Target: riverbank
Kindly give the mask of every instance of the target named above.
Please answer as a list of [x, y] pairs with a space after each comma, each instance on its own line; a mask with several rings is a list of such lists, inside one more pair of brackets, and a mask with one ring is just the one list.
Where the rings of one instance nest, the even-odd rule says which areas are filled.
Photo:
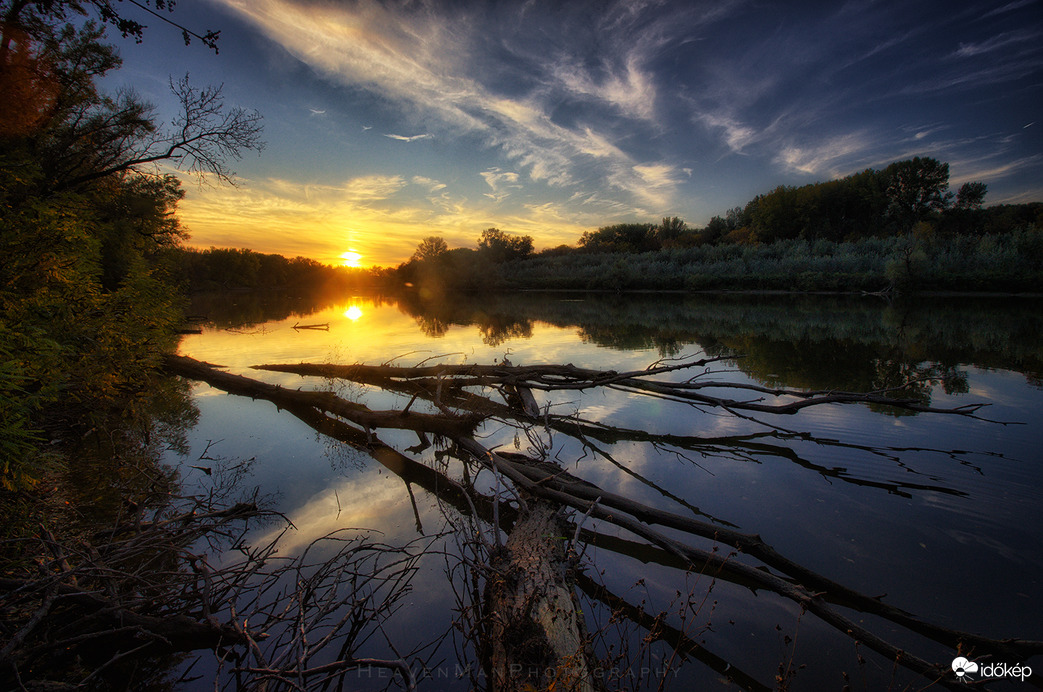
[[538, 256], [488, 269], [486, 278], [462, 275], [446, 283], [466, 288], [469, 279], [480, 285], [490, 283], [511, 289], [632, 290], [845, 292], [850, 293], [892, 291], [906, 292], [1043, 293], [1043, 236], [1033, 228], [1002, 236], [910, 237], [873, 238], [852, 242], [789, 240], [771, 244], [735, 245], [714, 245], [640, 253], [576, 253], [554, 256]]

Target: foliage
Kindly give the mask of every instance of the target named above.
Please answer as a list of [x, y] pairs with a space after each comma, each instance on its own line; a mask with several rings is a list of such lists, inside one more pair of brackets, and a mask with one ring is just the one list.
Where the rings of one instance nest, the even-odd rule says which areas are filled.
[[[0, 396], [6, 401], [0, 426], [0, 482], [7, 488], [27, 488], [44, 470], [43, 442], [61, 440], [106, 421], [126, 420], [147, 395], [162, 353], [172, 347], [174, 330], [180, 319], [180, 298], [153, 273], [154, 260], [186, 238], [174, 213], [183, 193], [178, 179], [149, 167], [162, 159], [225, 179], [233, 175], [224, 163], [249, 148], [259, 148], [259, 116], [238, 109], [224, 110], [219, 89], [195, 90], [184, 81], [173, 84], [184, 110], [168, 133], [154, 124], [151, 107], [129, 92], [102, 94], [98, 81], [121, 64], [113, 48], [103, 43], [103, 26], [77, 17], [92, 13], [130, 35], [141, 35], [105, 0], [86, 2], [2, 2], [3, 42], [0, 46], [0, 82], [5, 88], [5, 106], [0, 109], [0, 299]], [[173, 5], [155, 1], [157, 10]]]
[[412, 260], [420, 262], [435, 260], [449, 250], [447, 243], [441, 236], [429, 236], [420, 243], [412, 256]]
[[[38, 19], [65, 22], [72, 19], [71, 15], [82, 16], [96, 16], [103, 24], [113, 26], [124, 38], [132, 37], [137, 43], [141, 43], [147, 26], [124, 12], [122, 3], [117, 4], [110, 0], [17, 0], [13, 2], [4, 2], [0, 7], [3, 11], [3, 20], [8, 23], [12, 16], [25, 12], [28, 6]], [[176, 6], [176, 0], [135, 0], [129, 4], [153, 18], [157, 18], [180, 31], [186, 47], [194, 38], [217, 53], [220, 31], [208, 30], [201, 34], [175, 21], [171, 16]]]
[[632, 253], [649, 251], [658, 249], [661, 245], [654, 225], [646, 223], [625, 223], [602, 227], [596, 231], [584, 233], [579, 240], [579, 247], [589, 251], [600, 252], [627, 252]]
[[524, 259], [533, 253], [533, 240], [531, 236], [514, 236], [495, 228], [490, 228], [482, 232], [478, 242], [478, 252], [484, 260], [497, 264], [503, 262]]
[[979, 209], [982, 207], [987, 190], [986, 184], [982, 182], [968, 182], [961, 186], [956, 195], [955, 202], [955, 207], [959, 209]]

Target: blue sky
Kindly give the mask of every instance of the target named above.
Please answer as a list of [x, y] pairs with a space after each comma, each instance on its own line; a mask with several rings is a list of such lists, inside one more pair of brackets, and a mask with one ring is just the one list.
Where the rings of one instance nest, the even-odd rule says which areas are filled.
[[237, 162], [238, 188], [188, 183], [181, 213], [195, 246], [236, 246], [332, 261], [350, 249], [362, 254], [364, 264], [394, 264], [408, 257], [422, 237], [439, 234], [452, 246], [472, 246], [487, 227], [534, 236], [536, 248], [575, 243], [582, 231], [617, 222], [680, 216], [695, 227], [773, 187], [825, 180], [918, 155], [949, 162], [952, 186], [979, 179], [989, 185], [988, 203], [1043, 201], [1043, 2], [1033, 0], [987, 3], [925, 1], [885, 2], [561, 2], [180, 0], [174, 17], [195, 29], [222, 29], [219, 56], [197, 44], [185, 48], [178, 33], [153, 22], [142, 45], [119, 41], [125, 67], [109, 81], [132, 87], [168, 116], [167, 79], [189, 73], [194, 84], [223, 83], [227, 103], [261, 111], [268, 149]]

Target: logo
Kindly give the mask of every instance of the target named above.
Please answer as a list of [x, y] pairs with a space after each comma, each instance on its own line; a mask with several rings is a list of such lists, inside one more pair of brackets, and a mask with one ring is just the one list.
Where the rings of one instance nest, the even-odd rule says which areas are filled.
[[979, 667], [977, 663], [973, 662], [964, 657], [957, 657], [952, 662], [951, 666], [957, 677], [962, 680], [966, 675], [976, 673], [979, 671]]
[[960, 656], [952, 660], [951, 667], [958, 679], [964, 682], [969, 682], [973, 679], [969, 675], [981, 673], [981, 680], [1004, 678], [1017, 678], [1023, 682], [1032, 675], [1032, 670], [1029, 666], [1017, 665], [1012, 665], [1005, 663], [989, 663], [981, 665], [964, 657]]

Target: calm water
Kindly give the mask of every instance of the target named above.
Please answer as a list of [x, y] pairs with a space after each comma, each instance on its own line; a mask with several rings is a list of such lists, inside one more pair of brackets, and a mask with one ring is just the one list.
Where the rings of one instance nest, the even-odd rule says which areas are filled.
[[[185, 336], [179, 352], [262, 380], [293, 387], [328, 387], [324, 380], [248, 369], [260, 363], [492, 363], [507, 355], [514, 364], [558, 363], [617, 370], [641, 369], [664, 357], [734, 354], [743, 357], [714, 366], [707, 378], [799, 388], [877, 390], [917, 377], [915, 396], [938, 407], [987, 402], [982, 416], [1009, 424], [850, 405], [807, 409], [795, 416], [751, 420], [615, 391], [537, 397], [542, 404], [620, 429], [588, 444], [559, 433], [539, 437], [572, 473], [641, 502], [759, 534], [781, 553], [813, 570], [932, 622], [997, 638], [1043, 639], [1043, 522], [1040, 518], [1043, 404], [1043, 304], [1035, 300], [937, 299], [902, 306], [870, 298], [515, 295], [429, 304], [348, 296], [320, 307], [247, 295], [199, 300], [193, 310], [209, 317], [202, 334]], [[662, 681], [632, 670], [615, 683], [621, 687], [726, 688], [738, 678], [773, 688], [780, 661], [798, 667], [791, 689], [840, 689], [846, 672], [857, 690], [892, 686], [892, 665], [783, 598], [598, 546], [588, 547], [588, 573], [618, 596], [650, 613], [669, 612], [668, 623], [702, 643], [711, 656], [674, 666]], [[191, 453], [178, 459], [187, 485], [203, 480], [191, 467], [203, 450], [230, 459], [256, 459], [247, 482], [277, 496], [276, 504], [297, 527], [283, 548], [290, 552], [339, 527], [377, 529], [387, 543], [404, 543], [446, 528], [438, 500], [414, 487], [420, 526], [404, 483], [366, 455], [329, 440], [270, 403], [229, 396], [200, 383], [192, 389], [200, 420], [190, 432]], [[402, 651], [443, 637], [455, 616], [444, 556], [433, 552], [414, 581], [408, 604], [387, 624], [387, 634]], [[871, 616], [848, 612], [853, 619], [930, 662], [948, 665], [956, 653]], [[612, 609], [588, 595], [585, 608], [591, 627], [637, 651], [645, 631], [635, 623], [607, 624]], [[447, 636], [430, 664], [444, 677], [424, 683], [430, 690], [451, 686], [458, 655]], [[356, 385], [341, 385], [341, 395], [377, 408], [402, 408], [407, 400]], [[524, 451], [532, 442], [509, 426], [492, 422], [483, 429], [486, 444]], [[636, 667], [659, 671], [672, 656], [669, 646], [650, 647]], [[459, 464], [445, 466], [432, 447], [416, 457], [459, 477]], [[382, 439], [402, 449], [417, 444], [413, 433], [381, 433]], [[698, 604], [698, 615], [679, 621], [678, 593]], [[923, 687], [899, 671], [893, 688]], [[328, 330], [294, 330], [294, 324], [327, 324]], [[388, 681], [362, 678], [359, 685], [381, 687]], [[1043, 671], [1043, 657], [1036, 660], [1021, 662]]]

